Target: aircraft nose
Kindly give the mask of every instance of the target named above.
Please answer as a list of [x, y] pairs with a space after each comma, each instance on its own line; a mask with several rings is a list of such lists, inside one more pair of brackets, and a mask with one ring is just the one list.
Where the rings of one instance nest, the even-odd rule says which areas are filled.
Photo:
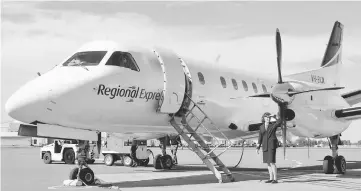
[[9, 116], [16, 120], [21, 121], [26, 123], [30, 123], [36, 121], [40, 111], [42, 110], [41, 97], [38, 92], [28, 85], [24, 85], [26, 86], [22, 87], [18, 90], [9, 98], [5, 104], [5, 110]]

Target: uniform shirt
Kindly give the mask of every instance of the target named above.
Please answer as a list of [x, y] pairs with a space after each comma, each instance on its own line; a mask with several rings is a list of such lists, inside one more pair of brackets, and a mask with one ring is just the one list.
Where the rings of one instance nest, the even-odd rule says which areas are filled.
[[264, 151], [268, 151], [268, 149], [273, 150], [271, 149], [276, 149], [278, 146], [278, 140], [276, 134], [276, 132], [278, 128], [281, 124], [281, 120], [279, 119], [275, 122], [277, 123], [272, 124], [270, 123], [266, 129], [264, 124], [261, 125], [259, 133], [259, 137], [258, 142], [260, 148], [262, 144], [262, 150]]

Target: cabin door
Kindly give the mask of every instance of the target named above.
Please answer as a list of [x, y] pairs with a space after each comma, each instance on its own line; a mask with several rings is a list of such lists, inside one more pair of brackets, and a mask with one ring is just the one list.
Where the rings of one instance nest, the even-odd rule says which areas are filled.
[[163, 88], [159, 102], [158, 109], [157, 107], [157, 112], [164, 113], [172, 114], [178, 112], [182, 106], [182, 103], [184, 99], [184, 95], [186, 91], [186, 83], [184, 70], [179, 57], [175, 53], [162, 49], [157, 49], [153, 51], [159, 62], [161, 66], [163, 73]]

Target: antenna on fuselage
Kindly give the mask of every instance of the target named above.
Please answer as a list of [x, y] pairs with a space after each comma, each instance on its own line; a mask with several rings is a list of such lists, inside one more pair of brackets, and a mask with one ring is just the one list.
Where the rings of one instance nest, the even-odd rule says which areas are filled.
[[219, 63], [219, 61], [221, 56], [222, 55], [218, 54], [213, 64], [213, 67], [216, 67]]
[[219, 63], [219, 60], [221, 56], [219, 53], [218, 56], [216, 58], [215, 62], [218, 63]]

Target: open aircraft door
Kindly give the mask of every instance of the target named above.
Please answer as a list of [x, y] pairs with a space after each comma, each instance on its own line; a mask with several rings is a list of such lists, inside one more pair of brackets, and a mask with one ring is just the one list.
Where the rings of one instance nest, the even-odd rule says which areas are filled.
[[186, 86], [184, 70], [179, 57], [175, 53], [162, 49], [153, 50], [153, 51], [157, 58], [161, 66], [163, 73], [164, 82], [163, 86], [162, 95], [159, 101], [159, 105], [156, 112], [165, 113], [175, 113], [181, 108], [184, 97], [185, 89]]

